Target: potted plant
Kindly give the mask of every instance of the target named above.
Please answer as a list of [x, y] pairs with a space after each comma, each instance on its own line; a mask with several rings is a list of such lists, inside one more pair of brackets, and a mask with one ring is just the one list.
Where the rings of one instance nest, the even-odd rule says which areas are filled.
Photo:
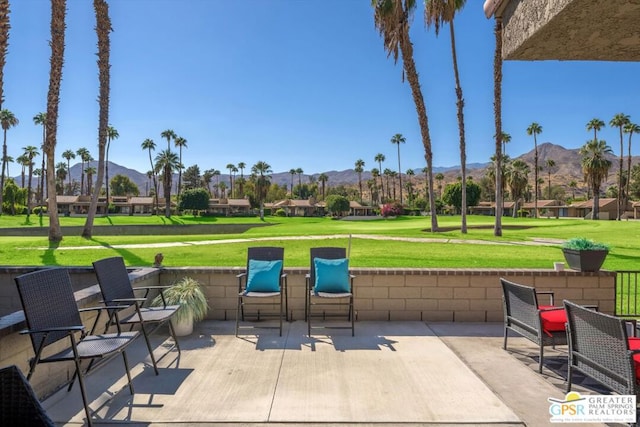
[[[163, 291], [165, 302], [169, 305], [179, 305], [180, 307], [172, 318], [172, 323], [176, 335], [181, 336], [190, 335], [193, 331], [193, 323], [202, 320], [205, 316], [209, 307], [200, 283], [195, 279], [188, 277], [184, 277]], [[152, 302], [152, 306], [162, 306], [163, 302], [161, 296], [157, 295]]]
[[610, 249], [607, 244], [597, 242], [581, 237], [571, 239], [565, 242], [562, 247], [563, 253], [569, 267], [574, 270], [586, 272], [594, 272], [599, 270], [603, 263]]

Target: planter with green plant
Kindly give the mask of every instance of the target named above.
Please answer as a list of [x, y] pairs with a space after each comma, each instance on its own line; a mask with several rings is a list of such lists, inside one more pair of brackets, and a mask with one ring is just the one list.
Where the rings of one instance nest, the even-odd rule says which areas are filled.
[[[163, 291], [165, 301], [167, 305], [179, 305], [180, 307], [172, 319], [172, 324], [174, 328], [176, 335], [183, 336], [191, 334], [193, 330], [193, 323], [202, 320], [206, 315], [209, 307], [206, 298], [198, 281], [189, 277], [184, 277]], [[159, 294], [152, 302], [151, 306], [163, 306], [163, 301]]]
[[584, 238], [574, 238], [565, 242], [562, 247], [563, 253], [569, 267], [574, 270], [585, 272], [594, 272], [599, 271], [610, 249], [609, 245], [597, 242]]

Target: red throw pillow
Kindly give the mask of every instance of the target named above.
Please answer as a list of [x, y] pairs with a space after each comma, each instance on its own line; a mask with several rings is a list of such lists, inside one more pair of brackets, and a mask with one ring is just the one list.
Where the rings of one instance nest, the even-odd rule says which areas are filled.
[[543, 310], [540, 314], [542, 322], [542, 329], [547, 335], [552, 336], [552, 332], [560, 332], [565, 331], [565, 325], [567, 321], [565, 309], [556, 309], [554, 310]]

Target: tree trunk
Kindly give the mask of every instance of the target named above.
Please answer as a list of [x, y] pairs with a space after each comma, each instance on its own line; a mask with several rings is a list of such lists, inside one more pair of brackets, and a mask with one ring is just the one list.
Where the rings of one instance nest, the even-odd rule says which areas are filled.
[[502, 171], [502, 134], [501, 111], [501, 93], [502, 71], [502, 17], [495, 16], [496, 21], [494, 31], [496, 42], [494, 56], [494, 108], [496, 156], [495, 187], [496, 194], [495, 201], [496, 206], [494, 232], [494, 236], [502, 236], [502, 224], [501, 220], [503, 208]]
[[461, 174], [462, 178], [461, 189], [461, 233], [467, 234], [467, 220], [466, 216], [467, 208], [466, 179], [466, 147], [464, 121], [464, 104], [463, 93], [460, 82], [457, 60], [454, 24], [454, 18], [450, 22], [450, 32], [452, 57], [455, 81], [455, 90], [457, 99], [456, 103], [459, 134], [459, 142], [461, 165]]

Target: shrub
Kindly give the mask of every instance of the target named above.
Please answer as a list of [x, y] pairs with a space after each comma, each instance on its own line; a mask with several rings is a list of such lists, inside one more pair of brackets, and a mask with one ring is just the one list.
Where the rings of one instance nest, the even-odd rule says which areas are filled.
[[392, 216], [398, 216], [402, 214], [402, 207], [399, 203], [395, 202], [394, 203], [390, 203], [383, 205], [380, 212], [381, 216], [385, 217], [386, 218]]
[[274, 215], [278, 217], [284, 217], [286, 216], [286, 212], [281, 208], [280, 208], [275, 211]]
[[582, 237], [574, 238], [567, 241], [563, 244], [563, 249], [578, 250], [608, 250], [611, 248], [607, 244], [599, 242], [595, 242], [592, 240]]

